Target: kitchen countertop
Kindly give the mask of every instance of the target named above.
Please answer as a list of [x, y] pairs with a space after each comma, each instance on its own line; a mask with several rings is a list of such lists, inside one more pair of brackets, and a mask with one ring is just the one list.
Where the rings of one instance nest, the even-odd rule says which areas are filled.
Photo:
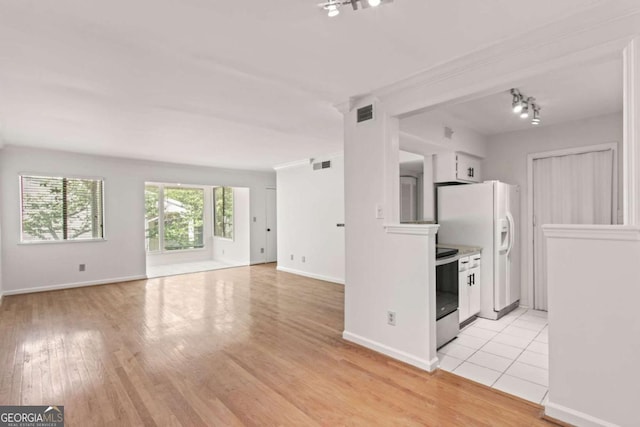
[[466, 256], [481, 252], [483, 248], [479, 247], [450, 244], [443, 243], [439, 244], [441, 243], [437, 244], [436, 243], [436, 247], [458, 249], [458, 255], [462, 256]]

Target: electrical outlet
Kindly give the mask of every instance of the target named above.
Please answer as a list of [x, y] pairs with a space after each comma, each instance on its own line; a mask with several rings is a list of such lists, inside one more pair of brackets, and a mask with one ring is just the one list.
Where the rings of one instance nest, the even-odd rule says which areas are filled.
[[260, 251], [261, 254], [265, 253], [264, 252], [264, 248], [261, 248]]
[[290, 256], [290, 260], [293, 261], [294, 260], [294, 256], [292, 253]]
[[302, 256], [301, 260], [304, 264], [306, 261], [306, 257], [304, 256]]
[[396, 313], [393, 311], [388, 311], [387, 314], [387, 323], [392, 326], [395, 326], [396, 324]]
[[84, 272], [86, 269], [86, 264], [79, 264], [79, 270], [80, 272]]

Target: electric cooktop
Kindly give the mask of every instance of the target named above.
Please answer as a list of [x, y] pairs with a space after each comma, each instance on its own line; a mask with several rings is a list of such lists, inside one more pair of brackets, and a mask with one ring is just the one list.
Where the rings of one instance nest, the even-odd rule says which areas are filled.
[[436, 247], [436, 259], [438, 259], [456, 255], [458, 253], [458, 249], [450, 248], [448, 248]]

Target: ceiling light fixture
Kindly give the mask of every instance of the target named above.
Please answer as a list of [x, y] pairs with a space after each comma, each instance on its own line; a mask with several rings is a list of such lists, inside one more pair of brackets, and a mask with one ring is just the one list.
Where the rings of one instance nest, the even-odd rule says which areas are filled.
[[329, 17], [334, 17], [340, 14], [340, 8], [344, 5], [350, 5], [353, 10], [358, 10], [359, 7], [363, 9], [370, 7], [376, 7], [384, 3], [390, 3], [394, 0], [329, 0], [317, 5], [321, 8], [326, 11]]
[[530, 111], [534, 114], [531, 123], [534, 125], [538, 125], [541, 123], [540, 112], [541, 107], [537, 104], [534, 97], [526, 97], [519, 89], [513, 88], [509, 91], [512, 96], [512, 111], [523, 119], [527, 119], [530, 115]]

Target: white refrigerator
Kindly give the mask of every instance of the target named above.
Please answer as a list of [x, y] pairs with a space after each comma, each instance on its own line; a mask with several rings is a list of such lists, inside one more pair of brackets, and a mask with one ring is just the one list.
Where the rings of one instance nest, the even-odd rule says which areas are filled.
[[482, 247], [481, 274], [481, 305], [480, 318], [497, 319], [519, 305], [520, 293], [519, 218], [519, 210], [520, 202], [519, 187], [496, 181], [487, 181], [479, 184], [440, 186], [437, 191], [437, 207], [439, 228], [438, 233], [438, 244], [447, 246], [446, 244]]

